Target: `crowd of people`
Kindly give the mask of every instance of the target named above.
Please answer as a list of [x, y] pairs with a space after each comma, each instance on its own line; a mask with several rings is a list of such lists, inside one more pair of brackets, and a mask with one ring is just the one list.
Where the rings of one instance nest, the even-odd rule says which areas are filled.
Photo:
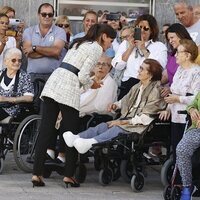
[[[0, 107], [0, 123], [18, 114], [19, 107], [16, 103], [33, 101], [34, 92], [32, 82], [38, 77], [47, 81], [40, 97], [43, 101], [41, 126], [35, 150], [33, 174], [32, 179], [33, 186], [45, 186], [43, 176], [45, 159], [48, 157], [53, 160], [65, 163], [64, 178], [65, 186], [79, 187], [80, 185], [74, 176], [78, 153], [84, 154], [96, 143], [109, 140], [121, 133], [137, 132], [137, 124], [147, 126], [155, 118], [151, 115], [158, 113], [161, 120], [167, 120], [171, 117], [171, 141], [174, 162], [177, 162], [183, 185], [182, 189], [181, 200], [190, 200], [193, 191], [191, 159], [192, 154], [200, 145], [200, 110], [200, 68], [199, 64], [200, 46], [200, 23], [199, 6], [191, 6], [184, 2], [174, 3], [174, 12], [180, 23], [164, 24], [160, 32], [156, 18], [149, 14], [141, 14], [134, 23], [129, 24], [124, 15], [108, 12], [99, 14], [92, 10], [87, 11], [83, 18], [83, 32], [74, 34], [69, 19], [65, 14], [54, 19], [54, 7], [48, 3], [41, 4], [38, 9], [38, 24], [27, 28], [23, 21], [13, 26], [10, 19], [15, 18], [15, 10], [7, 5], [0, 9], [0, 102], [9, 102], [15, 104], [8, 108]], [[95, 127], [79, 132], [80, 120], [83, 116], [94, 113], [111, 115], [117, 109], [121, 109], [121, 115], [119, 119], [101, 123]], [[177, 110], [187, 110], [191, 116], [193, 127], [184, 133], [186, 121], [184, 115], [178, 115]], [[55, 159], [55, 141], [59, 134], [59, 156]], [[60, 130], [56, 135], [56, 128]], [[158, 38], [162, 38], [162, 43]]]

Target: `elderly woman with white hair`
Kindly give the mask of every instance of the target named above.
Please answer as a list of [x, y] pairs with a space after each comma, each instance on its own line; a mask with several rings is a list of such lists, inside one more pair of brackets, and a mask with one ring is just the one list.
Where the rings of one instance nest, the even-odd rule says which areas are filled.
[[11, 103], [11, 106], [9, 107], [4, 108], [2, 105], [0, 108], [0, 120], [1, 124], [2, 122], [6, 123], [10, 118], [16, 116], [20, 111], [19, 105], [17, 105], [18, 103], [25, 102], [31, 102], [33, 101], [34, 91], [33, 86], [30, 79], [30, 76], [25, 72], [20, 69], [22, 58], [22, 53], [19, 49], [15, 48], [10, 48], [5, 51], [4, 56], [4, 60], [3, 58], [5, 68], [0, 71], [0, 103], [4, 102]]

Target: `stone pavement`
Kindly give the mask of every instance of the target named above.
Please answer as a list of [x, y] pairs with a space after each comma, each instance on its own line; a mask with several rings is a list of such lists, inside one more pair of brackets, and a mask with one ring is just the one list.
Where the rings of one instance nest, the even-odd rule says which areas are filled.
[[81, 188], [70, 188], [66, 189], [62, 181], [62, 177], [57, 174], [58, 173], [53, 173], [49, 179], [45, 179], [46, 186], [41, 188], [36, 187], [34, 188], [32, 187], [31, 178], [31, 174], [27, 174], [19, 170], [14, 162], [13, 157], [10, 152], [6, 157], [4, 164], [4, 168], [3, 172], [0, 176], [0, 200], [130, 200], [159, 200], [163, 199], [162, 195], [163, 187], [160, 181], [159, 172], [160, 171], [159, 166], [148, 167], [148, 176], [145, 180], [145, 186], [142, 192], [136, 193], [132, 192], [130, 185], [124, 182], [121, 178], [107, 186], [101, 186], [98, 181], [98, 172], [94, 170], [94, 166], [90, 163], [86, 164], [88, 170], [87, 171], [88, 174], [85, 183], [81, 184]]

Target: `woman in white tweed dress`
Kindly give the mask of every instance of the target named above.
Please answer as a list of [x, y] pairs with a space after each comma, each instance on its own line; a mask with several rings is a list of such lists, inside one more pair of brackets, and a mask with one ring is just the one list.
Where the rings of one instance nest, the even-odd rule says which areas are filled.
[[[44, 163], [46, 156], [46, 152], [49, 142], [54, 134], [54, 128], [58, 114], [61, 111], [63, 117], [61, 127], [61, 132], [70, 131], [74, 133], [78, 133], [79, 121], [80, 93], [80, 87], [97, 89], [101, 85], [90, 79], [90, 73], [93, 68], [104, 51], [111, 46], [111, 44], [116, 35], [115, 31], [108, 25], [104, 24], [96, 24], [91, 27], [86, 36], [78, 39], [73, 42], [62, 63], [61, 66], [54, 71], [46, 83], [41, 95], [44, 102], [42, 113], [42, 120], [40, 129], [40, 133], [37, 140], [35, 152], [35, 157], [32, 180], [33, 186], [44, 186], [45, 184], [43, 180]], [[66, 163], [63, 182], [64, 181], [67, 187], [69, 183], [73, 187], [78, 187], [81, 185], [73, 178], [77, 159], [77, 152], [74, 148], [66, 147]]]

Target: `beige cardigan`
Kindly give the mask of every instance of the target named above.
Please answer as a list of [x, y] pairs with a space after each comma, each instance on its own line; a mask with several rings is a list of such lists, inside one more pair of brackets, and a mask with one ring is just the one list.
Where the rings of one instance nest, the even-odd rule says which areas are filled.
[[[140, 115], [145, 114], [145, 115], [150, 116], [158, 113], [158, 111], [164, 110], [166, 107], [166, 103], [165, 103], [163, 98], [161, 98], [160, 89], [160, 81], [153, 81], [145, 88], [144, 89], [141, 96], [141, 99], [137, 107], [132, 107], [135, 105], [140, 88], [141, 84], [142, 83], [139, 83], [133, 86], [127, 95], [122, 98], [121, 103], [121, 115], [120, 119], [124, 118], [129, 119], [133, 119], [136, 115]], [[118, 125], [122, 128], [127, 131], [132, 132], [136, 132], [140, 133], [144, 130], [145, 130], [147, 126], [141, 125], [135, 125], [130, 124], [126, 125]], [[156, 116], [152, 116], [153, 119]]]

